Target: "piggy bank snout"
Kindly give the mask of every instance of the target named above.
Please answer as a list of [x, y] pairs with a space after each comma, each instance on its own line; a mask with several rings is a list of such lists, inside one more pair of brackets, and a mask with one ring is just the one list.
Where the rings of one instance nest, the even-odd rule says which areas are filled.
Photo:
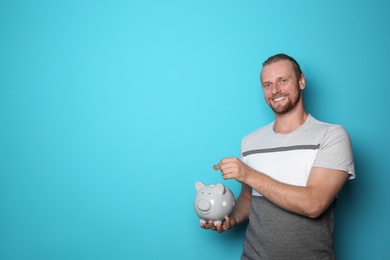
[[202, 211], [206, 211], [210, 210], [211, 206], [209, 202], [205, 200], [201, 199], [203, 200], [199, 200], [197, 204], [198, 209]]

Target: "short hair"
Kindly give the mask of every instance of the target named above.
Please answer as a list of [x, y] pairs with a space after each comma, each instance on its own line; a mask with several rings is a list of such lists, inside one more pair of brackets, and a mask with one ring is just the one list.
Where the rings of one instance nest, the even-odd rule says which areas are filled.
[[282, 53], [278, 54], [277, 54], [270, 57], [263, 63], [263, 67], [279, 61], [287, 60], [291, 62], [293, 66], [297, 80], [299, 80], [302, 74], [303, 74], [301, 70], [300, 66], [296, 60], [290, 56]]

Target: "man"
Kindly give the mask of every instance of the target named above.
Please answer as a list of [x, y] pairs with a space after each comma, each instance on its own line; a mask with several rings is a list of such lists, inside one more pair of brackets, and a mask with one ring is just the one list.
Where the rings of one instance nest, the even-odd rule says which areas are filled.
[[302, 92], [306, 85], [304, 75], [295, 59], [285, 54], [277, 54], [264, 61], [260, 77], [265, 100], [275, 113], [275, 121], [257, 130], [243, 138], [241, 148], [241, 160], [233, 157], [223, 159], [213, 168], [220, 170], [224, 179], [234, 179], [242, 183], [242, 190], [236, 201], [236, 206], [232, 214], [225, 218], [224, 224], [215, 226], [212, 221], [201, 225], [202, 228], [215, 230], [221, 233], [240, 223], [248, 221], [242, 259], [317, 259], [334, 259], [333, 246], [334, 208], [338, 193], [346, 181], [355, 177], [353, 158], [349, 135], [342, 126], [329, 124], [318, 121], [305, 111], [302, 96]]

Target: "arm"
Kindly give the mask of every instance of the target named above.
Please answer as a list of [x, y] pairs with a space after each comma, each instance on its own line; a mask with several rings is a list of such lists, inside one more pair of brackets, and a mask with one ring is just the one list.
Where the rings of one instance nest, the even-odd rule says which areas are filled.
[[230, 216], [231, 219], [235, 218], [235, 223], [233, 224], [239, 224], [248, 220], [250, 207], [251, 207], [252, 189], [251, 187], [245, 184], [242, 184], [241, 192], [239, 196], [236, 201], [236, 205], [231, 215]]
[[313, 218], [317, 217], [325, 211], [333, 201], [348, 178], [348, 174], [343, 171], [313, 167], [309, 176], [306, 187], [285, 184], [277, 181], [266, 175], [251, 168], [236, 158], [235, 157], [222, 159], [218, 166], [222, 173], [224, 179], [234, 179], [255, 189], [265, 197], [280, 207], [291, 212]]

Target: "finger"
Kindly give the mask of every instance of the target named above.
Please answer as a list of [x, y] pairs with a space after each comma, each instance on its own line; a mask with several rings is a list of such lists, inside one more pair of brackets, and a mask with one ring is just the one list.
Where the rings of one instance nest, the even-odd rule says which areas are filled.
[[209, 220], [207, 224], [209, 229], [214, 230], [216, 230], [216, 227], [213, 221], [211, 220]]
[[226, 180], [234, 178], [234, 175], [230, 173], [222, 173], [222, 176], [224, 180]]
[[225, 230], [226, 230], [230, 229], [231, 225], [230, 226], [230, 221], [229, 217], [226, 217], [225, 219], [225, 223], [224, 221], [225, 225], [224, 226]]
[[217, 232], [219, 233], [223, 232], [222, 225], [223, 224], [218, 224], [216, 227]]
[[229, 173], [234, 172], [236, 168], [234, 164], [228, 163], [224, 163], [219, 166], [219, 170], [220, 170], [225, 173]]
[[202, 223], [200, 223], [200, 227], [206, 229], [208, 228], [206, 224]]

